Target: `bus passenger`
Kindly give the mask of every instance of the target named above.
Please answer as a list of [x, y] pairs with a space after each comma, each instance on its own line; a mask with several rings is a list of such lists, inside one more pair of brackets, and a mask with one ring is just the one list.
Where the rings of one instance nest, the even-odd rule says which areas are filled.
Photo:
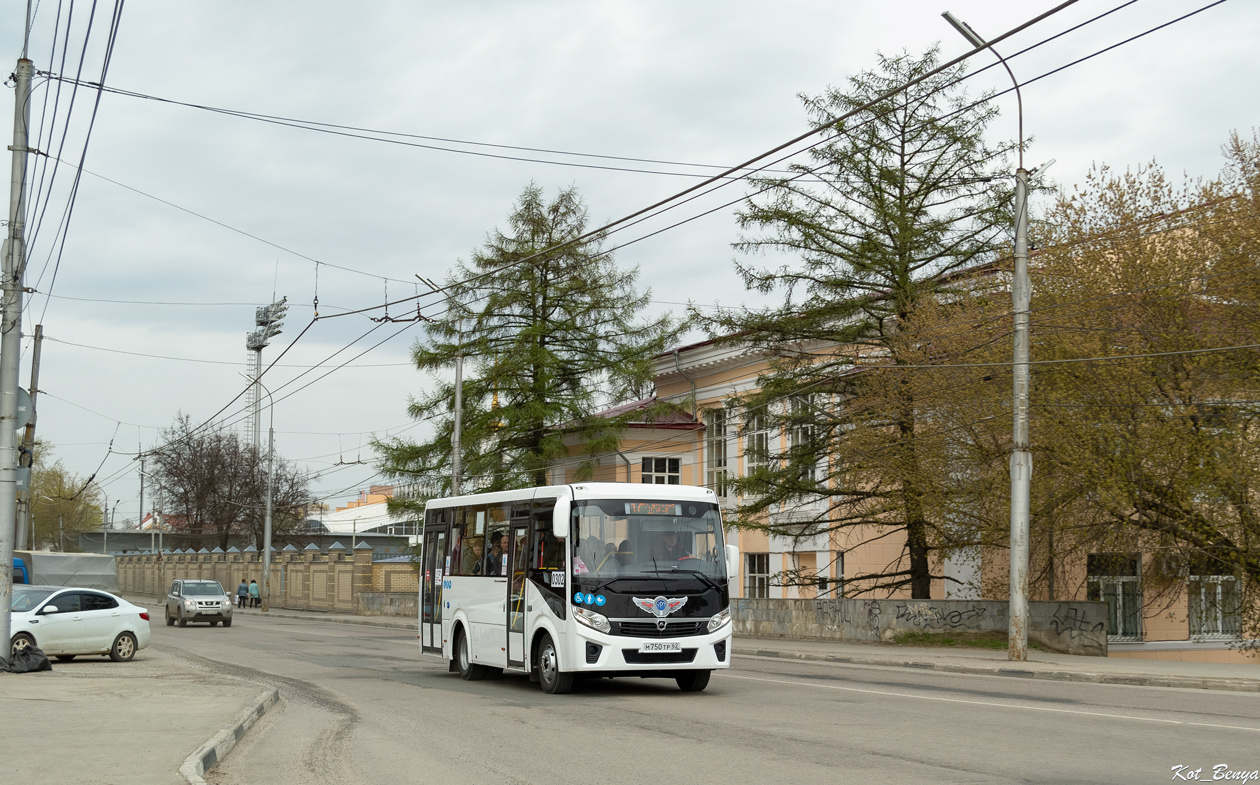
[[484, 542], [483, 538], [478, 537], [467, 540], [468, 549], [465, 552], [463, 557], [461, 574], [468, 575], [481, 575], [484, 566], [483, 562]]
[[502, 530], [490, 534], [491, 548], [486, 554], [484, 561], [485, 566], [481, 574], [489, 576], [497, 576], [505, 574], [502, 568], [506, 546], [506, 534]]

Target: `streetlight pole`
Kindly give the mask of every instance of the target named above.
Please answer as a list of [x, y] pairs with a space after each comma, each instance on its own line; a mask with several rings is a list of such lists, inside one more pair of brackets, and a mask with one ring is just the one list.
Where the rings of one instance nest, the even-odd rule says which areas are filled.
[[1029, 307], [1031, 290], [1027, 266], [1027, 190], [1029, 174], [1023, 163], [1024, 133], [1020, 86], [1004, 58], [969, 26], [947, 11], [941, 15], [975, 48], [988, 48], [1000, 61], [1014, 83], [1018, 113], [1018, 166], [1016, 171], [1014, 268], [1012, 286], [1014, 331], [1013, 362], [1013, 443], [1010, 461], [1011, 488], [1008, 659], [1019, 662], [1027, 659], [1027, 637], [1029, 613], [1028, 592], [1030, 485], [1033, 463], [1029, 440]]
[[262, 597], [261, 612], [265, 613], [269, 612], [270, 560], [272, 533], [272, 495], [274, 452], [274, 400], [269, 390], [261, 381], [256, 379], [256, 381], [266, 393], [269, 401], [268, 405], [269, 415], [267, 473], [265, 496], [265, 506], [262, 581], [260, 589]]

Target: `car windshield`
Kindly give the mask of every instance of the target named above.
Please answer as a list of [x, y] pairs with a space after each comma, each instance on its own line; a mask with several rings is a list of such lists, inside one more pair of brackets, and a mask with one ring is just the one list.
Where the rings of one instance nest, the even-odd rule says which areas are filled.
[[226, 594], [219, 583], [213, 581], [207, 582], [185, 582], [183, 593], [187, 596], [214, 596]]
[[692, 501], [645, 501], [620, 499], [579, 502], [575, 504], [575, 517], [571, 539], [573, 546], [573, 570], [575, 577], [587, 573], [596, 578], [635, 576], [699, 575], [703, 578], [726, 578], [720, 514], [716, 504]]
[[55, 589], [42, 589], [13, 587], [11, 610], [15, 612], [24, 612], [32, 610], [55, 591]]

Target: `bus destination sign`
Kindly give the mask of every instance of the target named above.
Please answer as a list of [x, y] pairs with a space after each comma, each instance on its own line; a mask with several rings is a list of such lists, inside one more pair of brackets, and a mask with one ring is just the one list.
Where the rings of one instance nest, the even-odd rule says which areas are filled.
[[627, 515], [651, 515], [682, 516], [682, 511], [681, 505], [676, 503], [652, 502], [625, 502], [625, 511]]

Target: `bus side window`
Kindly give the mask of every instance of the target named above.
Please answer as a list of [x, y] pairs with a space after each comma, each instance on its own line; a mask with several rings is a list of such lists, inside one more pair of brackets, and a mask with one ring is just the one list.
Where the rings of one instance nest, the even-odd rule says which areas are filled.
[[467, 544], [464, 537], [464, 511], [460, 509], [455, 509], [450, 512], [453, 522], [451, 526], [451, 539], [449, 551], [449, 565], [446, 572], [447, 576], [468, 574], [463, 569]]
[[482, 560], [483, 568], [480, 574], [505, 578], [508, 574], [507, 554], [509, 549], [508, 508], [502, 505], [490, 505], [486, 511], [486, 528], [485, 551]]
[[553, 614], [561, 619], [565, 618], [565, 598], [567, 581], [565, 553], [566, 541], [555, 539], [553, 524], [554, 500], [547, 499], [535, 501], [532, 511], [531, 550], [529, 556], [528, 577], [538, 589], [544, 601]]

